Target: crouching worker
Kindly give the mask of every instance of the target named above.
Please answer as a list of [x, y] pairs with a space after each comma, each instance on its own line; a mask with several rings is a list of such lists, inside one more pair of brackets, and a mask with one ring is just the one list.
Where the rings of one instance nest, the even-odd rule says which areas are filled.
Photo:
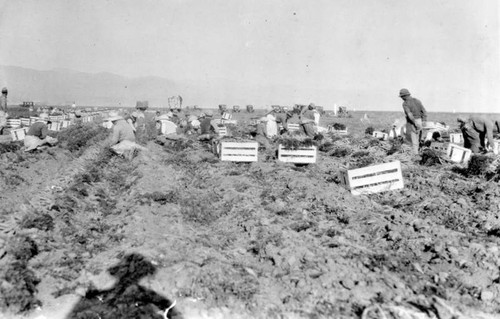
[[111, 122], [113, 124], [111, 136], [109, 138], [109, 144], [111, 148], [116, 154], [121, 155], [128, 159], [132, 159], [134, 155], [135, 150], [145, 150], [145, 148], [137, 144], [133, 128], [126, 120], [115, 111], [111, 111], [109, 116], [106, 120]]
[[49, 116], [45, 113], [39, 114], [39, 119], [33, 124], [30, 127], [24, 139], [24, 144], [26, 152], [34, 150], [41, 146], [46, 145], [51, 145], [57, 144], [58, 140], [47, 135], [48, 133], [48, 128], [47, 124]]
[[207, 111], [206, 113], [202, 113], [199, 118], [200, 120], [200, 135], [197, 140], [204, 141], [208, 141], [212, 139], [215, 135], [215, 129], [212, 123], [213, 112], [211, 111]]
[[493, 148], [494, 143], [493, 134], [494, 127], [497, 125], [488, 119], [480, 116], [474, 116], [469, 118], [461, 117], [457, 118], [464, 140], [464, 147], [470, 149], [474, 153], [486, 152], [489, 150], [486, 146], [486, 140], [495, 154], [499, 152]]

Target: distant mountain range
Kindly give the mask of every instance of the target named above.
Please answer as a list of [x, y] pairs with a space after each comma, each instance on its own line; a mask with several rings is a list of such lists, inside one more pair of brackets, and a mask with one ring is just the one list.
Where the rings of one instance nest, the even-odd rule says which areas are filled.
[[24, 101], [32, 101], [36, 103], [54, 105], [71, 105], [74, 101], [77, 105], [94, 106], [135, 106], [136, 101], [148, 100], [151, 106], [167, 105], [168, 97], [179, 94], [179, 88], [174, 82], [164, 78], [156, 77], [129, 78], [110, 73], [100, 73], [94, 74], [75, 71], [67, 69], [54, 69], [46, 71], [42, 71], [14, 66], [0, 66], [0, 82], [9, 88], [9, 104], [18, 104]]

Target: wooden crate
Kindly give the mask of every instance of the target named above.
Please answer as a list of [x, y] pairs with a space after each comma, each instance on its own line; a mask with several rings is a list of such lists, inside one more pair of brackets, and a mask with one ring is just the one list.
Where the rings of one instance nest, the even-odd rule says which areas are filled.
[[224, 120], [231, 120], [232, 118], [232, 114], [228, 112], [224, 112], [221, 117]]
[[30, 117], [30, 125], [31, 125], [40, 120], [40, 118], [38, 117]]
[[432, 142], [429, 148], [439, 152], [446, 153], [447, 153], [449, 143], [446, 143]]
[[21, 119], [7, 119], [7, 126], [13, 128], [17, 128], [21, 126]]
[[317, 158], [317, 146], [304, 147], [300, 147], [297, 149], [285, 149], [280, 143], [278, 151], [278, 160], [283, 162], [296, 163], [300, 164], [303, 163], [307, 164], [310, 163], [315, 163]]
[[339, 175], [342, 185], [354, 195], [368, 194], [400, 189], [404, 188], [404, 183], [402, 175], [401, 166], [399, 160], [394, 162], [387, 163], [350, 170], [342, 170]]
[[48, 129], [52, 131], [60, 131], [61, 127], [61, 123], [59, 122], [50, 122], [52, 123], [48, 124]]
[[30, 118], [23, 118], [19, 119], [21, 120], [21, 125], [24, 126], [30, 126]]
[[449, 144], [448, 147], [447, 151], [447, 155], [450, 159], [452, 161], [456, 163], [465, 164], [468, 162], [472, 154], [472, 151], [463, 147], [453, 144]]
[[224, 126], [220, 127], [218, 127], [218, 132], [217, 132], [219, 137], [227, 136], [228, 135], [227, 128]]
[[219, 142], [214, 143], [214, 151], [217, 156], [223, 161], [244, 162], [256, 162], [258, 159], [258, 142], [223, 142], [219, 141]]
[[24, 127], [26, 128], [22, 128], [11, 130], [10, 133], [13, 140], [14, 141], [23, 141], [29, 129], [30, 128]]
[[68, 120], [63, 120], [61, 123], [61, 129], [64, 129], [69, 127], [72, 123], [72, 121]]
[[450, 142], [455, 144], [459, 144], [464, 142], [463, 135], [460, 133], [451, 133], [450, 135], [449, 133], [450, 141]]
[[378, 131], [374, 131], [372, 134], [373, 137], [378, 138], [383, 140], [387, 140], [389, 136], [389, 134], [387, 133], [382, 132]]
[[329, 125], [328, 128], [328, 132], [336, 134], [345, 135], [349, 134], [348, 133], [347, 127], [345, 130], [337, 130], [332, 127], [334, 126]]

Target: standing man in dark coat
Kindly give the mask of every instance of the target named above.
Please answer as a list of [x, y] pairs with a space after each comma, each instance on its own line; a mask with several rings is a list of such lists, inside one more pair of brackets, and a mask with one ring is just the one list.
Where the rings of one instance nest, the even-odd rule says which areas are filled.
[[2, 94], [0, 98], [0, 111], [8, 112], [7, 111], [7, 99], [8, 91], [6, 87], [2, 88]]
[[427, 120], [427, 113], [425, 109], [420, 100], [412, 97], [408, 89], [403, 89], [400, 90], [399, 96], [403, 99], [403, 107], [405, 114], [407, 123], [406, 128], [407, 139], [411, 142], [414, 154], [418, 154], [419, 151], [420, 135], [423, 125], [422, 123]]

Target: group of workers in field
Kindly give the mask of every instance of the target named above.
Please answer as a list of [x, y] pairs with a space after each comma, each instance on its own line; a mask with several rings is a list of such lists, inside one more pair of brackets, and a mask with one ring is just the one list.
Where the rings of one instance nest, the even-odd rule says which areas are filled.
[[[255, 133], [257, 141], [265, 147], [269, 147], [269, 139], [289, 131], [289, 123], [292, 118], [297, 117], [295, 121], [302, 133], [309, 137], [313, 137], [324, 130], [319, 124], [320, 114], [315, 105], [312, 103], [308, 105], [295, 105], [292, 110], [274, 104], [271, 111], [258, 120]], [[214, 119], [212, 111], [204, 112], [197, 116], [187, 113], [183, 115], [172, 110], [162, 115], [158, 111], [154, 119], [156, 123], [160, 123], [162, 135], [172, 135], [199, 134], [198, 140], [210, 140], [215, 136], [222, 125], [220, 119]], [[464, 147], [469, 149], [474, 153], [497, 152], [493, 135], [495, 130], [500, 134], [500, 118], [489, 118], [477, 115], [469, 117], [459, 116], [457, 120], [464, 139]], [[136, 137], [146, 130], [145, 108], [137, 107], [135, 112], [123, 117], [114, 111], [110, 112], [109, 118], [105, 119], [113, 124], [113, 131], [109, 139], [109, 143], [114, 146], [118, 153], [123, 154], [122, 149], [133, 148], [141, 148], [136, 143]], [[421, 101], [411, 96], [408, 89], [402, 88], [399, 93], [399, 97], [403, 100], [403, 108], [406, 120], [406, 136], [415, 154], [419, 154], [419, 148], [421, 143], [423, 126], [427, 119], [427, 112]], [[54, 145], [58, 140], [48, 135], [48, 115], [46, 110], [40, 114], [39, 119], [30, 128], [26, 134], [25, 142], [25, 150], [30, 151], [47, 144]], [[0, 134], [2, 134], [7, 122], [7, 102], [8, 90], [4, 86], [0, 100]], [[77, 122], [81, 115], [80, 110], [75, 112]]]
[[[498, 153], [498, 151], [494, 146], [494, 141], [493, 134], [495, 129], [500, 134], [500, 118], [488, 118], [484, 116], [477, 115], [472, 117], [459, 116], [457, 119], [464, 141], [464, 147], [471, 150], [474, 154], [491, 152]], [[402, 88], [398, 94], [403, 101], [403, 108], [406, 119], [406, 135], [408, 140], [411, 144], [414, 153], [418, 155], [420, 142], [422, 137], [421, 134], [423, 127], [423, 123], [427, 122], [427, 112], [420, 100], [412, 97], [408, 89]]]

